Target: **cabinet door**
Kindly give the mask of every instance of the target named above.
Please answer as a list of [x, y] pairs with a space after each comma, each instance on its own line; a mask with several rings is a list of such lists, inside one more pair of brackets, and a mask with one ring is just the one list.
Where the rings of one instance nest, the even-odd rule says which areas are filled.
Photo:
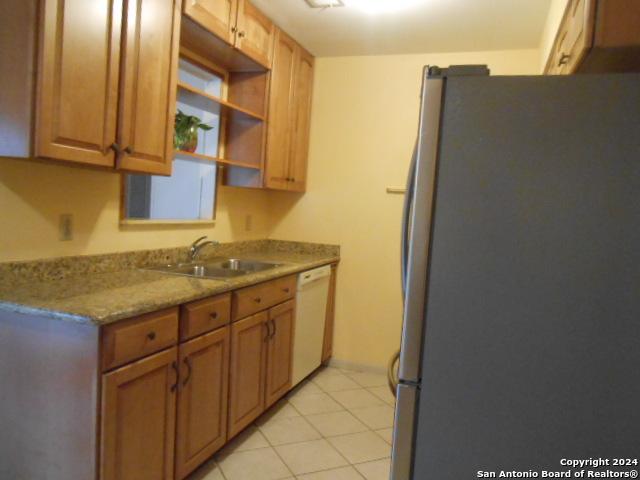
[[265, 311], [231, 324], [231, 355], [230, 378], [228, 438], [233, 437], [257, 418], [265, 410], [265, 397], [264, 392], [268, 335], [267, 329], [268, 315]]
[[267, 152], [265, 174], [265, 187], [273, 189], [288, 190], [290, 181], [289, 162], [291, 151], [291, 134], [293, 111], [292, 105], [293, 99], [293, 82], [295, 67], [296, 42], [279, 29], [276, 34], [273, 64], [271, 74], [271, 82], [269, 102]]
[[122, 0], [97, 0], [89, 2], [85, 0], [45, 0], [42, 4], [40, 42], [41, 54], [39, 62], [35, 152], [36, 156], [94, 165], [114, 167], [115, 163], [115, 152], [110, 146], [116, 142], [121, 25], [122, 17]]
[[183, 344], [179, 347], [179, 361], [183, 373], [178, 398], [177, 437], [176, 442], [176, 477], [180, 480], [184, 478], [226, 443], [227, 423], [227, 402], [229, 370], [230, 327], [227, 326]]
[[270, 339], [268, 344], [266, 390], [266, 408], [271, 406], [291, 389], [292, 383], [292, 358], [295, 320], [295, 300], [291, 300], [269, 310], [269, 320], [271, 324], [271, 330]]
[[174, 460], [175, 416], [177, 377], [177, 348], [172, 348], [124, 367], [103, 376], [102, 398], [101, 461], [101, 480], [173, 480]]
[[228, 43], [233, 45], [237, 11], [237, 0], [184, 0], [184, 13], [205, 28]]
[[292, 150], [290, 161], [289, 175], [291, 179], [289, 189], [293, 191], [304, 192], [306, 187], [311, 111], [314, 71], [314, 57], [300, 46], [296, 51], [293, 90], [294, 127], [292, 131]]
[[236, 47], [248, 56], [267, 68], [271, 67], [272, 59], [273, 55], [275, 27], [272, 21], [249, 2], [249, 0], [239, 0], [238, 9], [237, 31], [236, 40]]
[[120, 100], [119, 144], [123, 150], [117, 162], [119, 168], [130, 171], [166, 175], [170, 175], [173, 156], [173, 140], [176, 93], [181, 0], [129, 0], [126, 4], [126, 29], [123, 42], [124, 68]]

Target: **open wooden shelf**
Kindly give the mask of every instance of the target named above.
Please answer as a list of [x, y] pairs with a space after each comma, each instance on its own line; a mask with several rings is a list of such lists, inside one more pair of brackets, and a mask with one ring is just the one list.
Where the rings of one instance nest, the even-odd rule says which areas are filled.
[[187, 16], [183, 14], [181, 25], [181, 37], [180, 44], [192, 51], [206, 58], [213, 58], [219, 66], [230, 72], [266, 72], [270, 70], [254, 60], [201, 26]]
[[178, 99], [182, 102], [203, 110], [212, 111], [216, 105], [220, 106], [222, 116], [227, 116], [230, 112], [259, 121], [264, 121], [265, 117], [213, 95], [207, 93], [183, 82], [178, 82]]
[[246, 162], [239, 161], [220, 158], [202, 154], [194, 153], [178, 150], [175, 151], [175, 156], [179, 157], [196, 159], [214, 162], [255, 170], [261, 170], [260, 165], [256, 165]]

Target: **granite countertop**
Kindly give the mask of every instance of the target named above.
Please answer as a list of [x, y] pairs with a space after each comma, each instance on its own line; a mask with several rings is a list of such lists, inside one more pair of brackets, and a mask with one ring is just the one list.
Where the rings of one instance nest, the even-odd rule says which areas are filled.
[[[46, 262], [46, 266], [35, 262], [14, 262], [10, 264], [0, 264], [0, 311], [34, 314], [62, 320], [105, 325], [118, 320], [203, 298], [339, 261], [339, 248], [334, 246], [268, 241], [258, 241], [224, 245], [201, 260], [211, 260], [225, 256], [236, 256], [246, 259], [271, 261], [282, 265], [272, 269], [223, 280], [194, 278], [144, 270], [150, 266], [161, 264], [156, 256], [145, 252], [144, 261], [140, 262], [140, 252], [110, 256], [95, 256], [96, 262], [86, 260], [92, 257], [78, 257], [78, 262], [85, 262], [84, 271], [77, 271], [76, 267], [70, 272], [60, 265], [72, 266], [78, 264], [68, 257]], [[176, 261], [183, 260], [187, 249], [177, 249], [168, 255], [166, 250], [162, 251], [162, 259]], [[127, 268], [116, 268], [124, 264]], [[110, 268], [104, 267], [106, 261]]]

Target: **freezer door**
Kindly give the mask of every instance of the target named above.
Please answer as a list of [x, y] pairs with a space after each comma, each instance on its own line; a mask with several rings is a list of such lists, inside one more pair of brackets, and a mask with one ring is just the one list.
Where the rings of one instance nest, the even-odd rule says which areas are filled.
[[478, 478], [478, 471], [566, 471], [561, 459], [638, 458], [640, 451], [640, 140], [640, 74], [537, 77], [448, 78], [443, 106], [439, 162], [429, 272], [422, 374], [412, 479], [456, 480]]

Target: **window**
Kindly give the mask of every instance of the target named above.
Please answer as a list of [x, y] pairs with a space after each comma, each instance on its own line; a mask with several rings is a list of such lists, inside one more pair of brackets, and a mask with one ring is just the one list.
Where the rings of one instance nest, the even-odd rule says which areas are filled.
[[[188, 134], [176, 136], [177, 147], [173, 164], [173, 171], [170, 177], [141, 174], [126, 174], [124, 182], [125, 220], [184, 221], [214, 220], [218, 170], [216, 160], [219, 154], [220, 142], [221, 116], [220, 104], [211, 99], [222, 98], [225, 80], [224, 76], [211, 72], [181, 57], [179, 63], [177, 106], [178, 116], [182, 115], [182, 119], [194, 116], [195, 126], [190, 127]], [[192, 122], [185, 120], [185, 124], [194, 125]]]

